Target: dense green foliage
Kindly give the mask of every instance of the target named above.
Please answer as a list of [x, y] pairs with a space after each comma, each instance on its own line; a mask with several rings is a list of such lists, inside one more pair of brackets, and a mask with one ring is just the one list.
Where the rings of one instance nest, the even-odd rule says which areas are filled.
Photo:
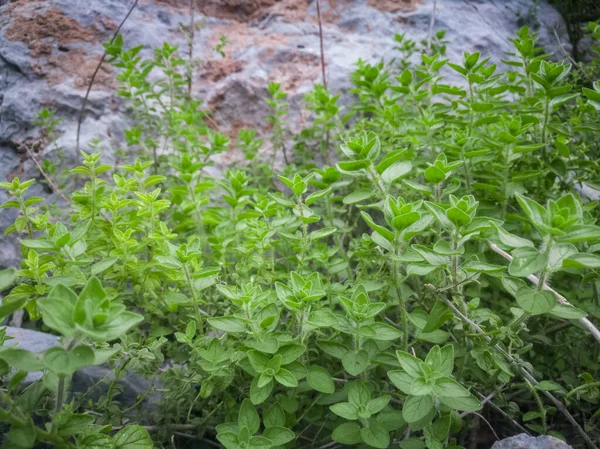
[[[480, 413], [495, 417], [490, 425], [503, 434], [516, 433], [520, 424], [536, 433], [567, 437], [572, 444], [600, 442], [600, 346], [584, 323], [600, 319], [598, 202], [581, 201], [578, 192], [584, 185], [600, 189], [600, 85], [573, 89], [569, 65], [550, 61], [535, 45], [536, 37], [525, 28], [518, 33], [504, 72], [477, 53], [465, 53], [461, 62], [445, 60], [444, 33], [438, 33], [429, 50], [397, 35], [398, 59], [374, 65], [358, 62], [347, 107], [321, 85], [305, 97], [314, 121], [294, 136], [286, 120], [289, 106], [279, 84], [269, 85], [272, 133], [262, 137], [254, 130], [242, 130], [235, 141], [214, 129], [198, 101], [189, 95], [193, 64], [167, 43], [150, 60], [140, 57], [140, 48], [125, 49], [121, 39], [107, 46], [111, 62], [119, 69], [120, 95], [130, 101], [134, 125], [126, 133], [126, 147], [118, 154], [126, 164], [104, 165], [102, 153], [83, 154], [83, 164], [69, 171], [80, 180], [63, 207], [44, 207], [42, 198], [27, 195], [32, 181], [0, 183], [14, 197], [2, 207], [18, 209], [19, 216], [6, 233], [18, 233], [24, 257], [19, 270], [1, 273], [0, 290], [9, 289], [0, 309], [2, 317], [24, 307], [41, 328], [62, 335], [64, 346], [38, 354], [2, 346], [0, 356], [4, 385], [0, 392], [0, 419], [10, 424], [7, 447], [30, 448], [42, 440], [60, 447], [138, 449], [158, 447], [186, 447], [180, 436], [215, 439], [227, 449], [311, 448], [358, 444], [376, 448], [429, 449], [460, 448]], [[163, 397], [144, 428], [128, 421], [129, 412], [118, 405], [118, 382], [130, 370], [150, 376]], [[106, 395], [98, 403], [66, 394], [71, 376], [79, 367], [109, 362], [116, 372]], [[216, 177], [208, 169], [223, 152], [236, 148], [245, 159]], [[20, 384], [28, 371], [44, 371], [43, 379], [25, 387]], [[46, 173], [61, 181], [69, 174], [47, 161]], [[57, 122], [47, 111], [40, 122], [50, 136]], [[448, 74], [463, 81], [449, 85]], [[417, 65], [408, 62], [413, 54], [420, 57]]]

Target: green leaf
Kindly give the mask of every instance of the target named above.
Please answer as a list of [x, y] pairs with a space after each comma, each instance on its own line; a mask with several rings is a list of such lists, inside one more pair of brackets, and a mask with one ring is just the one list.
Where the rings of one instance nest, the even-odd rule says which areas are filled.
[[345, 204], [353, 204], [361, 202], [369, 198], [374, 195], [375, 191], [372, 189], [364, 189], [355, 191], [344, 197], [343, 202]]
[[363, 350], [357, 352], [353, 351], [348, 351], [342, 358], [342, 364], [345, 370], [352, 376], [356, 376], [363, 372], [367, 368], [369, 361], [369, 356], [367, 352]]
[[371, 337], [375, 340], [386, 341], [392, 341], [397, 339], [401, 337], [402, 333], [396, 328], [384, 323], [376, 322], [368, 326], [368, 327], [375, 332], [375, 336]]
[[525, 247], [516, 249], [512, 253], [513, 259], [510, 263], [508, 271], [511, 276], [526, 277], [532, 274], [534, 274], [540, 271], [546, 267], [547, 259], [545, 254], [539, 252], [535, 249]]
[[285, 426], [286, 420], [286, 415], [279, 402], [276, 402], [263, 413], [263, 420], [265, 427], [280, 427]]
[[367, 224], [375, 231], [388, 241], [393, 242], [395, 235], [393, 232], [382, 226], [376, 224], [372, 219], [370, 215], [363, 211], [361, 211], [361, 215]]
[[557, 303], [556, 296], [551, 291], [536, 291], [526, 287], [521, 289], [517, 293], [517, 302], [522, 309], [533, 315], [538, 315], [550, 312], [554, 308]]
[[375, 422], [370, 422], [368, 426], [362, 428], [360, 432], [362, 439], [367, 445], [380, 449], [384, 449], [388, 447], [390, 443], [389, 433], [382, 424]]
[[94, 421], [94, 417], [86, 414], [73, 414], [65, 412], [54, 415], [53, 421], [57, 424], [57, 431], [59, 435], [66, 436], [70, 436], [79, 434], [83, 434]]
[[275, 373], [275, 379], [281, 384], [287, 387], [293, 388], [299, 386], [296, 377], [288, 370], [284, 368], [280, 368], [278, 372]]
[[45, 367], [43, 362], [37, 354], [21, 349], [9, 347], [0, 347], [0, 358], [6, 362], [12, 367], [18, 370], [27, 372], [38, 371], [42, 371]]
[[153, 449], [154, 447], [151, 437], [146, 429], [137, 425], [128, 425], [117, 433], [114, 437], [114, 441], [115, 449]]
[[464, 397], [472, 395], [467, 389], [454, 380], [448, 377], [443, 377], [436, 379], [434, 390], [437, 395], [443, 397]]
[[28, 298], [23, 298], [9, 301], [5, 298], [1, 300], [0, 311], [0, 320], [16, 311], [24, 307], [28, 303]]
[[246, 333], [246, 321], [242, 318], [233, 315], [231, 316], [225, 316], [212, 318], [208, 318], [208, 323], [217, 329], [227, 332], [238, 333]]
[[109, 435], [101, 434], [92, 434], [85, 437], [78, 442], [78, 449], [114, 449], [114, 445], [113, 440]]
[[576, 255], [577, 249], [574, 245], [562, 243], [552, 246], [548, 256], [547, 271], [551, 273], [561, 270], [566, 259], [573, 255]]
[[479, 400], [472, 395], [465, 397], [441, 397], [440, 400], [443, 404], [451, 408], [459, 411], [472, 412], [481, 409], [481, 404]]
[[75, 306], [78, 299], [77, 295], [69, 288], [61, 284], [57, 284], [50, 292], [47, 298], [38, 300], [37, 304], [42, 313], [44, 324], [56, 331], [66, 336], [71, 336], [75, 334], [76, 328], [74, 318]]
[[400, 364], [406, 373], [413, 377], [417, 377], [421, 375], [421, 369], [420, 367], [423, 362], [421, 360], [406, 352], [398, 350], [396, 352], [396, 356]]
[[330, 410], [335, 414], [345, 419], [350, 420], [355, 420], [359, 419], [358, 410], [357, 406], [348, 402], [342, 402], [329, 406]]
[[250, 391], [250, 399], [253, 405], [258, 405], [264, 402], [270, 395], [273, 389], [274, 385], [274, 381], [270, 380], [266, 385], [259, 387], [259, 382], [260, 376], [256, 376], [253, 380], [251, 384]]
[[391, 432], [402, 429], [406, 426], [406, 422], [402, 416], [402, 411], [384, 411], [379, 413], [376, 418], [376, 421], [384, 426], [385, 429], [389, 432]]
[[584, 318], [588, 314], [582, 310], [571, 305], [563, 304], [557, 304], [548, 312], [552, 315], [562, 318], [572, 320]]
[[402, 409], [403, 417], [407, 423], [414, 423], [426, 417], [432, 409], [434, 405], [433, 397], [430, 395], [417, 396], [409, 395], [406, 399], [403, 405], [403, 411]]
[[440, 349], [439, 364], [435, 367], [435, 371], [439, 374], [445, 376], [449, 376], [452, 374], [454, 366], [454, 347], [452, 344], [448, 344]]
[[309, 238], [311, 242], [321, 239], [333, 234], [337, 231], [337, 229], [333, 227], [326, 227], [328, 228], [323, 228], [312, 232], [309, 234]]
[[361, 435], [361, 426], [357, 423], [351, 422], [347, 422], [342, 424], [335, 428], [332, 434], [332, 439], [340, 444], [349, 445], [359, 444], [363, 441]]
[[255, 434], [258, 430], [260, 426], [260, 419], [258, 414], [255, 408], [252, 404], [250, 400], [244, 399], [240, 408], [238, 416], [238, 425], [240, 428], [247, 427], [251, 435]]
[[305, 200], [305, 203], [307, 206], [324, 197], [331, 192], [333, 188], [331, 186], [327, 188], [326, 189], [315, 192], [307, 196]]
[[409, 438], [409, 439], [401, 441], [400, 441], [399, 445], [401, 449], [426, 449], [426, 445], [425, 442], [417, 438]]
[[578, 253], [571, 255], [567, 258], [563, 260], [563, 267], [566, 268], [591, 269], [595, 269], [600, 268], [600, 256], [596, 254], [586, 253]]
[[267, 370], [269, 362], [269, 357], [261, 352], [254, 350], [248, 351], [248, 359], [253, 368], [258, 372], [261, 373]]
[[2, 446], [11, 449], [30, 449], [35, 447], [37, 433], [35, 425], [31, 419], [27, 419], [24, 423], [14, 423], [6, 436], [6, 441]]
[[381, 176], [382, 181], [389, 184], [408, 173], [412, 170], [412, 166], [411, 162], [407, 161], [398, 161], [393, 164], [384, 170]]
[[258, 436], [255, 436], [251, 437], [248, 444], [250, 449], [269, 449], [273, 446], [273, 442], [270, 440], [264, 437]]
[[341, 171], [348, 172], [352, 172], [361, 170], [366, 168], [371, 165], [371, 161], [368, 159], [361, 159], [363, 160], [351, 161], [347, 161], [337, 162], [337, 166]]
[[373, 399], [368, 402], [366, 407], [367, 411], [373, 415], [378, 413], [386, 407], [391, 399], [391, 395], [384, 395], [377, 398]]
[[270, 427], [265, 429], [263, 433], [264, 437], [273, 442], [273, 445], [282, 446], [291, 441], [295, 439], [295, 433], [291, 430], [287, 428], [283, 427]]
[[71, 350], [64, 349], [61, 347], [50, 348], [44, 352], [43, 359], [45, 366], [51, 371], [59, 375], [71, 375], [80, 368], [93, 365], [95, 361], [94, 351], [89, 346], [79, 346]]
[[415, 378], [410, 376], [406, 371], [395, 370], [393, 371], [388, 371], [387, 375], [393, 384], [401, 391], [406, 394], [410, 394], [412, 384]]
[[537, 389], [541, 391], [559, 391], [563, 388], [557, 383], [552, 381], [541, 381], [534, 387]]
[[109, 268], [113, 265], [118, 261], [118, 258], [114, 257], [113, 258], [109, 258], [92, 265], [91, 269], [91, 273], [94, 277], [95, 276], [103, 272]]
[[306, 348], [304, 345], [296, 344], [289, 344], [281, 346], [278, 350], [276, 354], [281, 356], [281, 364], [286, 365], [291, 363], [297, 360], [305, 352]]
[[232, 432], [219, 432], [216, 437], [219, 442], [227, 449], [237, 449], [239, 442], [236, 434]]
[[446, 306], [442, 302], [436, 301], [429, 315], [426, 323], [424, 329], [423, 327], [423, 332], [431, 332], [440, 328], [445, 322], [454, 318], [453, 312]]
[[534, 226], [541, 231], [545, 229], [545, 218], [546, 212], [545, 208], [538, 203], [534, 200], [527, 197], [517, 192], [515, 195], [521, 207]]
[[319, 366], [312, 366], [308, 368], [307, 381], [310, 387], [317, 391], [322, 393], [331, 394], [335, 392], [335, 387], [333, 379], [329, 372], [325, 369]]
[[103, 341], [111, 341], [119, 338], [126, 334], [129, 330], [144, 321], [144, 317], [136, 313], [127, 311], [123, 311], [124, 306], [115, 306], [112, 310], [117, 312], [111, 314], [103, 323], [90, 327], [77, 324], [77, 329], [92, 339]]
[[1, 292], [9, 288], [14, 282], [17, 276], [17, 270], [14, 268], [7, 268], [9, 269], [0, 270], [0, 292]]
[[589, 241], [593, 241], [600, 240], [600, 227], [593, 225], [582, 225], [580, 226], [575, 226], [569, 230], [569, 232], [563, 235], [557, 237], [557, 240], [564, 242], [573, 243], [577, 243]]

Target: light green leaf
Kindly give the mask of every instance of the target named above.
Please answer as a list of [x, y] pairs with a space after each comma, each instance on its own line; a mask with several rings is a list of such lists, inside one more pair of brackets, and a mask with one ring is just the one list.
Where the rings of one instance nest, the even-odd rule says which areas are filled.
[[361, 432], [361, 428], [359, 424], [352, 422], [348, 422], [342, 424], [335, 428], [332, 434], [332, 439], [337, 442], [341, 444], [348, 445], [352, 445], [357, 444], [362, 442]]
[[256, 376], [253, 380], [251, 384], [250, 391], [250, 399], [253, 405], [258, 405], [264, 402], [270, 395], [273, 389], [274, 385], [274, 381], [271, 379], [265, 386], [259, 387], [260, 376]]
[[352, 376], [356, 376], [363, 372], [367, 368], [369, 361], [369, 356], [367, 352], [363, 350], [356, 352], [351, 350], [344, 355], [342, 359], [342, 364], [345, 370]]
[[61, 284], [59, 284], [51, 290], [47, 298], [40, 299], [37, 304], [42, 313], [44, 324], [56, 331], [66, 336], [72, 336], [76, 331], [74, 318], [75, 306], [78, 299], [77, 295], [69, 288]]
[[37, 354], [21, 349], [9, 347], [0, 347], [0, 358], [6, 362], [12, 367], [18, 370], [27, 372], [38, 371], [42, 371], [45, 367], [41, 359]]
[[375, 191], [372, 189], [364, 189], [355, 191], [344, 197], [343, 202], [345, 204], [353, 204], [361, 202], [369, 198], [374, 195]]
[[135, 425], [128, 425], [117, 433], [114, 437], [114, 441], [115, 449], [153, 449], [154, 447], [152, 440], [147, 430], [141, 426]]
[[398, 161], [393, 164], [384, 170], [381, 175], [381, 179], [388, 184], [405, 175], [412, 170], [412, 166], [411, 162], [407, 161]]
[[11, 286], [14, 282], [17, 276], [17, 270], [14, 268], [7, 268], [9, 269], [0, 270], [0, 292], [4, 291]]
[[435, 392], [438, 396], [445, 397], [464, 397], [472, 395], [467, 389], [454, 380], [448, 377], [442, 377], [437, 379], [436, 379], [434, 388]]
[[566, 319], [572, 320], [584, 318], [588, 314], [582, 310], [571, 305], [563, 304], [556, 304], [550, 311], [549, 313], [555, 316]]
[[535, 248], [516, 248], [512, 253], [513, 259], [510, 263], [508, 271], [511, 276], [526, 277], [540, 271], [546, 267], [547, 259], [545, 254], [538, 252]]
[[433, 397], [430, 395], [417, 396], [409, 395], [406, 399], [404, 403], [402, 412], [403, 416], [407, 423], [414, 423], [426, 417], [430, 412], [434, 405]]
[[251, 435], [255, 434], [258, 430], [260, 426], [260, 419], [258, 414], [255, 408], [252, 404], [250, 400], [244, 399], [238, 414], [238, 425], [240, 428], [247, 427]]
[[287, 428], [283, 427], [270, 427], [265, 429], [263, 433], [264, 437], [272, 441], [274, 445], [278, 446], [282, 446], [291, 441], [295, 439], [295, 433], [291, 430]]
[[554, 308], [557, 303], [556, 296], [551, 291], [535, 291], [526, 287], [519, 290], [517, 294], [517, 302], [522, 309], [533, 315], [538, 315], [550, 312]]
[[420, 367], [423, 362], [421, 360], [406, 352], [398, 350], [396, 352], [396, 356], [400, 364], [406, 373], [407, 373], [412, 377], [417, 377], [421, 375], [421, 369]]
[[54, 347], [49, 349], [44, 352], [43, 359], [45, 366], [51, 371], [59, 375], [71, 375], [80, 368], [93, 365], [95, 360], [94, 352], [89, 346], [79, 346], [71, 350], [67, 350], [60, 347]]
[[472, 395], [465, 397], [441, 397], [440, 400], [443, 404], [453, 409], [460, 411], [472, 412], [481, 409], [481, 404], [479, 400]]
[[360, 432], [363, 441], [369, 446], [374, 447], [380, 449], [384, 449], [388, 447], [390, 443], [389, 433], [381, 423], [375, 422], [370, 422], [368, 426], [362, 428]]
[[548, 256], [548, 260], [547, 267], [548, 272], [555, 272], [561, 270], [563, 266], [565, 260], [569, 258], [577, 253], [577, 249], [574, 245], [570, 244], [558, 244], [551, 247], [550, 252]]
[[592, 269], [596, 269], [600, 268], [600, 255], [588, 253], [579, 253], [570, 255], [567, 259], [563, 260], [563, 267], [566, 268]]
[[246, 332], [246, 320], [240, 317], [235, 316], [231, 315], [232, 316], [225, 316], [212, 318], [208, 318], [208, 323], [217, 329], [225, 331], [225, 332], [240, 333]]
[[275, 375], [275, 379], [281, 384], [287, 387], [293, 388], [299, 386], [296, 377], [288, 370], [284, 368], [280, 368], [278, 372]]
[[329, 372], [326, 369], [319, 366], [312, 366], [308, 368], [307, 381], [310, 387], [317, 391], [322, 393], [331, 394], [335, 392], [335, 387], [333, 379]]
[[388, 371], [387, 375], [393, 384], [401, 391], [406, 394], [410, 394], [412, 384], [415, 379], [405, 372], [406, 371], [395, 370], [393, 371]]
[[367, 411], [373, 415], [378, 413], [386, 407], [391, 399], [391, 395], [384, 395], [373, 399], [368, 402], [366, 407]]
[[263, 420], [265, 427], [280, 427], [285, 426], [286, 420], [286, 416], [284, 411], [279, 402], [277, 402], [263, 412]]

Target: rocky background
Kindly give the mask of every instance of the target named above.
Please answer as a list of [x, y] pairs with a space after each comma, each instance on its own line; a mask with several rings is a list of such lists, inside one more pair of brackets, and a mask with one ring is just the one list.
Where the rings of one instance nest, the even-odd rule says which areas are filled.
[[[49, 152], [34, 121], [42, 107], [54, 110], [60, 119], [58, 145], [74, 159], [77, 120], [90, 79], [103, 53], [102, 43], [110, 38], [127, 13], [134, 0], [19, 0], [0, 7], [0, 180], [40, 176], [23, 147], [23, 142], [39, 153]], [[203, 99], [220, 129], [234, 136], [240, 127], [254, 127], [264, 131], [268, 109], [264, 101], [268, 81], [278, 81], [289, 95], [292, 126], [299, 128], [307, 116], [300, 112], [303, 95], [321, 80], [317, 13], [315, 0], [196, 0], [194, 18], [203, 24], [194, 39], [194, 51], [201, 64], [194, 80], [195, 95]], [[434, 0], [321, 0], [329, 87], [336, 93], [349, 89], [349, 75], [358, 59], [374, 62], [400, 55], [393, 49], [396, 32], [418, 41], [426, 37], [431, 22]], [[521, 26], [528, 25], [539, 32], [541, 43], [556, 58], [564, 58], [571, 49], [565, 24], [558, 12], [543, 0], [441, 0], [436, 3], [434, 30], [447, 29], [448, 58], [460, 61], [462, 51], [479, 51], [498, 63], [511, 48], [509, 40]], [[122, 29], [126, 46], [144, 45], [146, 54], [166, 41], [185, 49], [186, 42], [179, 26], [190, 23], [190, 0], [140, 0]], [[105, 63], [99, 71], [84, 112], [81, 130], [81, 148], [85, 150], [93, 139], [102, 139], [107, 161], [120, 144], [126, 124], [126, 107], [115, 94], [116, 84], [112, 67]], [[12, 238], [0, 241], [0, 267], [17, 265], [19, 250]], [[12, 213], [0, 208], [0, 233], [14, 220]], [[222, 57], [213, 50], [224, 34], [229, 42]], [[225, 165], [232, 156], [226, 154], [221, 162]], [[6, 199], [0, 191], [0, 204]]]

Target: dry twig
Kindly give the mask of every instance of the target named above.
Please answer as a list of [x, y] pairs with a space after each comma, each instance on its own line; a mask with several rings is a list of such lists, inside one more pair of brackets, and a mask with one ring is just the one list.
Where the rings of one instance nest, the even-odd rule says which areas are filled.
[[[594, 338], [600, 343], [600, 331], [590, 320], [585, 317], [578, 320], [583, 327], [587, 329]], [[545, 290], [552, 292], [556, 297], [558, 302], [564, 305], [572, 306], [566, 298], [551, 288], [548, 284], [544, 283], [542, 287]], [[492, 242], [488, 241], [488, 244], [492, 250], [503, 257], [508, 261], [512, 261], [512, 256]], [[534, 275], [526, 276], [533, 284], [538, 285], [539, 281], [538, 277]]]

